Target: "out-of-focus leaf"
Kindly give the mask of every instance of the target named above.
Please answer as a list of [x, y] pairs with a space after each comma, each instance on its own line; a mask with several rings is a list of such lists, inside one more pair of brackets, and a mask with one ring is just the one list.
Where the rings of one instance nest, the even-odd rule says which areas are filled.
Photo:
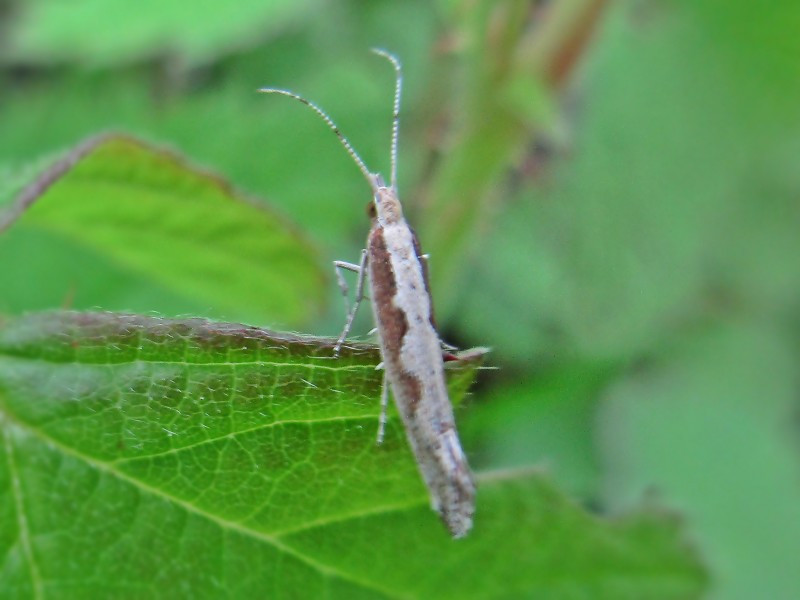
[[684, 511], [715, 575], [715, 597], [746, 600], [756, 597], [793, 598], [800, 596], [800, 580], [797, 576], [797, 558], [800, 554], [800, 466], [796, 429], [790, 425], [797, 412], [797, 354], [784, 334], [768, 326], [739, 323], [714, 327], [676, 344], [656, 360], [609, 389], [599, 414], [605, 467], [605, 498], [612, 507], [626, 507], [638, 502], [641, 495], [650, 489]]
[[557, 252], [535, 233], [537, 223], [542, 223], [542, 208], [531, 202], [523, 202], [510, 208], [495, 222], [496, 232], [480, 245], [483, 252], [468, 273], [462, 291], [462, 301], [454, 315], [454, 320], [463, 326], [470, 339], [482, 339], [493, 348], [498, 358], [505, 362], [515, 361], [527, 368], [537, 368], [543, 362], [566, 351], [565, 329], [570, 325], [564, 322], [561, 312], [568, 301], [564, 270]]
[[440, 156], [426, 193], [425, 218], [420, 225], [421, 235], [431, 238], [428, 250], [440, 266], [432, 272], [431, 286], [437, 295], [440, 313], [447, 322], [462, 304], [462, 291], [471, 280], [472, 262], [481, 252], [481, 240], [486, 236], [487, 226], [502, 208], [508, 194], [509, 173], [523, 164], [533, 145], [534, 136], [548, 132], [554, 135], [559, 128], [557, 99], [562, 87], [572, 79], [594, 31], [602, 21], [606, 0], [577, 0], [537, 4], [521, 0], [489, 1], [476, 1], [468, 10], [460, 3], [446, 4], [453, 22], [454, 36], [461, 40], [462, 71], [453, 76], [452, 104], [445, 118], [453, 123], [437, 149]]
[[289, 224], [262, 205], [243, 196], [218, 177], [189, 166], [179, 157], [128, 137], [112, 135], [92, 139], [79, 146], [30, 183], [13, 205], [7, 205], [0, 217], [0, 264], [1, 309], [12, 312], [70, 304], [77, 308], [99, 307], [147, 312], [245, 315], [287, 324], [300, 324], [317, 312], [325, 291], [325, 280], [314, 252]]
[[[319, 241], [329, 247], [330, 259], [356, 260], [369, 224], [363, 208], [371, 196], [369, 188], [327, 127], [305, 108], [285, 98], [269, 98], [255, 91], [266, 86], [289, 88], [312, 99], [328, 111], [371, 168], [388, 174], [393, 71], [388, 63], [368, 52], [371, 45], [384, 46], [401, 56], [405, 70], [399, 174], [401, 191], [409, 189], [424, 161], [419, 97], [429, 77], [431, 62], [428, 52], [436, 24], [428, 2], [368, 3], [355, 12], [332, 4], [292, 36], [283, 36], [251, 51], [227, 59], [215, 69], [200, 69], [182, 77], [143, 66], [115, 71], [60, 70], [52, 76], [0, 80], [0, 132], [0, 162], [31, 160], [99, 130], [122, 129], [150, 139], [169, 140], [195, 159], [224, 173], [244, 189], [266, 196]], [[348, 35], [329, 30], [332, 22], [347, 23]], [[404, 200], [408, 206], [417, 200], [409, 194]], [[399, 34], [396, 23], [406, 23]]]
[[550, 111], [550, 99], [543, 83], [532, 70], [520, 64], [519, 55], [525, 34], [530, 31], [531, 5], [525, 1], [478, 2], [472, 11], [457, 11], [461, 17], [460, 32], [466, 41], [463, 79], [452, 92], [455, 98], [456, 114], [447, 116], [455, 122], [440, 150], [442, 155], [426, 194], [425, 219], [420, 225], [421, 236], [430, 240], [426, 248], [440, 267], [431, 270], [431, 286], [437, 296], [440, 316], [447, 320], [460, 301], [467, 261], [476, 247], [475, 239], [485, 231], [485, 221], [492, 215], [501, 196], [499, 189], [511, 166], [524, 152], [534, 124], [539, 125]]
[[740, 123], [747, 133], [747, 144], [753, 149], [769, 148], [773, 135], [785, 136], [787, 123], [798, 121], [795, 98], [800, 96], [800, 38], [797, 33], [800, 28], [800, 12], [794, 0], [775, 0], [753, 12], [753, 4], [747, 0], [731, 0], [722, 6], [713, 0], [706, 0], [698, 2], [682, 2], [698, 30], [702, 32], [705, 40], [704, 53], [717, 60], [719, 75], [728, 79], [735, 87], [735, 93], [728, 98], [729, 107], [741, 111], [742, 119]]
[[104, 0], [80, 0], [64, 3], [57, 0], [30, 0], [19, 3], [17, 21], [12, 28], [5, 59], [29, 63], [56, 63], [71, 61], [95, 65], [112, 65], [174, 53], [187, 64], [207, 62], [222, 54], [240, 49], [281, 30], [289, 23], [312, 8], [315, 3], [310, 0], [248, 0], [231, 3], [200, 0], [190, 5], [176, 0], [141, 0], [135, 3], [108, 2]]
[[[6, 323], [0, 332], [0, 425], [4, 441], [0, 466], [0, 542], [4, 592], [12, 596], [173, 595], [250, 597], [267, 593], [272, 597], [469, 598], [503, 597], [698, 598], [706, 576], [682, 541], [675, 520], [647, 511], [611, 523], [589, 516], [540, 478], [522, 473], [481, 477], [475, 528], [468, 538], [454, 542], [433, 515], [396, 415], [392, 413], [384, 445], [374, 446], [382, 375], [374, 368], [380, 357], [375, 346], [352, 346], [333, 359], [330, 340], [296, 338], [238, 325], [87, 313], [51, 313]], [[458, 361], [448, 370], [453, 396], [462, 396], [480, 361]]]
[[575, 362], [532, 371], [530, 375], [520, 376], [508, 375], [506, 380], [515, 382], [495, 387], [465, 416], [466, 420], [461, 428], [462, 436], [474, 450], [472, 462], [479, 468], [489, 469], [530, 467], [534, 465], [547, 469], [557, 481], [572, 493], [584, 499], [593, 499], [597, 496], [599, 472], [595, 435], [595, 416], [598, 396], [620, 371], [618, 366], [610, 364], [584, 364]]
[[[565, 349], [593, 356], [629, 358], [645, 351], [686, 317], [713, 308], [713, 302], [767, 301], [791, 306], [800, 283], [800, 263], [784, 258], [800, 254], [800, 238], [791, 226], [800, 219], [796, 199], [800, 182], [788, 168], [800, 131], [800, 118], [788, 114], [782, 130], [770, 129], [768, 145], [760, 121], [749, 118], [734, 98], [738, 84], [723, 76], [717, 53], [703, 52], [708, 44], [707, 32], [698, 29], [689, 9], [681, 3], [655, 3], [635, 7], [633, 2], [616, 4], [596, 45], [582, 85], [574, 148], [567, 160], [560, 160], [536, 189], [523, 190], [493, 224], [494, 234], [481, 243], [469, 280], [459, 288], [459, 321], [467, 323], [476, 339], [497, 349], [498, 354], [521, 364]], [[758, 141], [752, 148], [737, 141], [744, 139]]]

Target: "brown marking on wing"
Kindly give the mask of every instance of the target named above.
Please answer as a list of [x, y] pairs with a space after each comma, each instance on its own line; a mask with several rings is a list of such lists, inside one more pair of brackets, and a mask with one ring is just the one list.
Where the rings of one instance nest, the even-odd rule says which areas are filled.
[[384, 362], [391, 362], [393, 369], [401, 375], [399, 383], [409, 400], [409, 410], [413, 415], [421, 399], [422, 387], [417, 377], [404, 370], [400, 358], [400, 351], [404, 337], [408, 330], [408, 323], [405, 313], [395, 305], [393, 301], [397, 291], [395, 276], [383, 234], [383, 228], [376, 225], [371, 229], [368, 239], [368, 257], [369, 273], [372, 284], [373, 302], [379, 323], [379, 329], [384, 348]]

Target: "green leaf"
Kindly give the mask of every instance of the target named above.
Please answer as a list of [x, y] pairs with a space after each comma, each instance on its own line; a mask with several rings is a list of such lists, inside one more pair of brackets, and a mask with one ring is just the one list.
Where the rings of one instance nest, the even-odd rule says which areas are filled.
[[317, 314], [326, 291], [326, 281], [315, 252], [287, 222], [237, 191], [221, 178], [188, 165], [179, 156], [125, 136], [107, 134], [82, 143], [30, 183], [17, 200], [0, 215], [0, 263], [1, 310], [12, 312], [69, 305], [79, 308], [101, 307], [107, 309], [158, 311], [164, 314], [234, 315], [297, 326]]
[[[460, 321], [468, 323], [475, 338], [520, 365], [532, 357], [546, 359], [556, 352], [625, 360], [647, 352], [689, 315], [705, 312], [720, 299], [736, 304], [779, 305], [792, 310], [800, 283], [800, 263], [784, 258], [800, 254], [800, 236], [796, 236], [798, 181], [794, 167], [800, 130], [798, 111], [773, 114], [763, 105], [780, 96], [782, 105], [794, 96], [785, 92], [797, 87], [797, 61], [772, 62], [780, 53], [774, 46], [795, 48], [799, 39], [786, 24], [775, 31], [769, 54], [762, 56], [737, 36], [728, 40], [721, 56], [709, 41], [741, 29], [767, 36], [766, 28], [784, 9], [755, 12], [739, 1], [737, 29], [717, 3], [663, 2], [642, 10], [636, 2], [613, 3], [586, 70], [582, 105], [568, 159], [553, 161], [546, 181], [536, 181], [512, 199], [493, 225], [494, 234], [487, 239], [476, 238], [478, 258], [464, 285], [457, 286]], [[727, 52], [735, 48], [769, 70], [769, 89], [729, 77], [743, 68], [738, 57]], [[738, 91], [743, 88], [761, 97], [761, 104], [745, 106]], [[696, 22], [698, 5], [707, 5], [706, 28]], [[779, 117], [780, 129], [771, 123]]]
[[503, 469], [535, 466], [544, 467], [563, 486], [581, 499], [596, 499], [600, 470], [596, 450], [594, 423], [596, 419], [597, 401], [602, 392], [620, 373], [620, 366], [615, 364], [571, 362], [538, 370], [530, 378], [506, 374], [507, 383], [493, 386], [489, 401], [479, 403], [469, 412], [461, 429], [464, 441], [475, 449], [472, 461], [476, 468]]
[[97, 65], [111, 65], [173, 53], [189, 64], [209, 61], [222, 54], [237, 50], [279, 30], [296, 17], [307, 12], [314, 3], [310, 1], [278, 0], [241, 0], [235, 3], [201, 2], [186, 11], [186, 5], [178, 0], [143, 0], [134, 4], [109, 3], [103, 0], [79, 0], [67, 4], [51, 0], [34, 0], [20, 5], [19, 15], [6, 51], [12, 59], [27, 62], [52, 63], [73, 61]]
[[[356, 261], [370, 223], [363, 210], [370, 197], [370, 189], [336, 139], [318, 118], [300, 105], [285, 98], [269, 98], [255, 91], [262, 86], [288, 87], [316, 101], [330, 113], [371, 168], [388, 174], [393, 72], [390, 65], [367, 51], [378, 39], [401, 55], [407, 76], [403, 102], [404, 119], [399, 176], [403, 190], [411, 187], [424, 163], [422, 119], [415, 116], [425, 104], [419, 100], [431, 63], [428, 48], [436, 26], [429, 4], [418, 2], [405, 4], [370, 3], [354, 14], [340, 15], [335, 4], [326, 8], [292, 35], [277, 38], [226, 60], [214, 70], [196, 70], [184, 78], [176, 77], [172, 69], [154, 69], [150, 66], [113, 70], [57, 69], [58, 76], [15, 80], [13, 85], [0, 86], [0, 132], [0, 163], [29, 161], [98, 131], [119, 128], [150, 140], [167, 140], [194, 159], [214, 168], [245, 189], [265, 197], [317, 241], [329, 262], [336, 259]], [[338, 30], [323, 51], [318, 46], [330, 23], [345, 20], [351, 34], [344, 39]], [[405, 22], [402, 35], [376, 36], [361, 29], [378, 24], [395, 34], [388, 23]], [[215, 315], [215, 318], [253, 320], [252, 316]], [[406, 203], [419, 202], [410, 192]], [[397, 36], [397, 44], [387, 42]]]
[[[384, 445], [375, 445], [381, 374], [374, 369], [380, 357], [375, 346], [354, 345], [333, 360], [330, 340], [300, 338], [239, 325], [109, 314], [68, 312], [33, 315], [6, 324], [0, 331], [0, 424], [4, 440], [0, 453], [0, 573], [7, 597], [156, 596], [228, 597], [437, 598], [531, 597], [566, 598], [698, 598], [706, 579], [693, 554], [684, 547], [676, 520], [651, 510], [610, 522], [590, 516], [537, 475], [522, 472], [480, 476], [475, 531], [466, 540], [452, 540], [433, 514], [396, 415], [392, 411]], [[462, 359], [447, 369], [453, 398], [462, 396], [481, 361]]]
[[486, 221], [494, 214], [501, 196], [500, 189], [510, 166], [518, 161], [530, 141], [533, 122], [538, 128], [545, 120], [549, 98], [544, 85], [530, 65], [519, 64], [518, 56], [525, 45], [526, 21], [529, 6], [524, 2], [508, 2], [496, 11], [493, 2], [480, 2], [472, 11], [459, 11], [464, 22], [458, 34], [464, 37], [467, 68], [460, 87], [453, 95], [459, 108], [447, 147], [440, 149], [441, 157], [429, 186], [425, 218], [420, 224], [420, 236], [431, 241], [424, 246], [440, 267], [431, 270], [431, 286], [437, 296], [437, 309], [446, 321], [460, 305], [464, 283], [469, 273], [478, 238], [484, 234]]
[[642, 494], [657, 492], [672, 505], [681, 506], [715, 575], [715, 597], [735, 599], [800, 597], [800, 580], [797, 576], [797, 558], [800, 554], [800, 480], [796, 423], [798, 390], [796, 338], [763, 322], [718, 323], [697, 331], [694, 337], [681, 339], [642, 368], [608, 389], [598, 416], [605, 477], [604, 496], [616, 510], [636, 503]]

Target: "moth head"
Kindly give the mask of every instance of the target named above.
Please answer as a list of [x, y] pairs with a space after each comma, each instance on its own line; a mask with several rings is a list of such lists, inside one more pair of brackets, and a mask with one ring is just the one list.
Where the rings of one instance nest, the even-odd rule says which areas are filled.
[[381, 226], [389, 225], [399, 222], [403, 219], [402, 209], [396, 191], [393, 187], [388, 187], [380, 176], [375, 176], [374, 195], [374, 200], [372, 204], [372, 208], [368, 208], [368, 213], [372, 219], [376, 219]]

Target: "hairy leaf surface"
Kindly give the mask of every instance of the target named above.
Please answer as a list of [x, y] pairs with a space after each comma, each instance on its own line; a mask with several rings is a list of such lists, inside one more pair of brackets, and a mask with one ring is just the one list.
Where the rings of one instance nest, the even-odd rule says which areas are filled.
[[[591, 516], [559, 494], [545, 479], [531, 472], [480, 474], [476, 527], [466, 540], [453, 541], [432, 511], [397, 416], [392, 411], [384, 445], [375, 445], [381, 374], [375, 368], [380, 358], [374, 345], [349, 346], [334, 360], [330, 340], [291, 336], [240, 325], [100, 313], [65, 312], [34, 315], [5, 324], [0, 333], [0, 454], [0, 577], [9, 596], [38, 597], [188, 595], [203, 597], [268, 595], [272, 597], [511, 597], [686, 598], [699, 594], [705, 577], [681, 541], [675, 521], [650, 511], [611, 523]], [[480, 364], [480, 352], [447, 368], [452, 398], [462, 399]]]

